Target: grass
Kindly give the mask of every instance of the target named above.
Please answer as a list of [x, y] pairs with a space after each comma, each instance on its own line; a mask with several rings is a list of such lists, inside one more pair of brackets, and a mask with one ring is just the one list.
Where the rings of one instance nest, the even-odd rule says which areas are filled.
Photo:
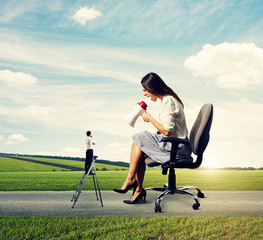
[[[50, 166], [41, 164], [28, 162], [20, 160], [2, 157], [0, 157], [0, 173], [3, 172], [38, 172], [47, 171], [45, 172], [52, 171], [70, 171], [70, 170], [57, 167]], [[39, 160], [44, 162], [48, 162], [62, 164], [70, 166], [79, 167], [84, 169], [84, 162], [80, 161], [68, 160], [60, 159], [42, 158], [38, 158], [26, 157], [29, 159]], [[96, 163], [96, 166], [97, 170], [103, 170], [118, 171], [125, 170], [129, 169], [127, 167], [123, 167], [111, 165], [106, 164]]]
[[[204, 190], [263, 190], [263, 170], [202, 170], [176, 169], [177, 177], [177, 186], [186, 185], [195, 185]], [[0, 172], [0, 191], [50, 191], [75, 190], [84, 172], [72, 171], [61, 171], [57, 172]], [[101, 190], [110, 190], [114, 188], [118, 188], [121, 186], [127, 175], [127, 171], [98, 171], [97, 173]], [[144, 183], [144, 187], [161, 186], [167, 182], [167, 175], [162, 175], [160, 169], [147, 169]], [[84, 190], [93, 190], [93, 183], [90, 177], [84, 187]]]
[[27, 162], [26, 162], [19, 160], [8, 158], [0, 157], [0, 173], [3, 172], [24, 172], [47, 171], [47, 172], [54, 171], [66, 171], [67, 169], [45, 165], [35, 163]]
[[90, 218], [86, 217], [0, 217], [0, 239], [6, 240], [13, 239], [256, 239], [263, 239], [263, 219], [256, 217], [195, 217], [190, 217], [95, 217]]
[[[0, 157], [0, 191], [46, 191], [50, 190], [54, 191], [75, 190], [84, 172], [71, 171], [61, 168], [13, 159], [2, 157]], [[263, 170], [204, 170], [176, 169], [177, 181], [177, 186], [186, 185], [191, 185], [193, 184], [204, 190], [263, 190]], [[96, 163], [96, 169], [103, 170], [103, 169], [108, 171], [97, 171], [101, 190], [110, 190], [114, 188], [119, 188], [122, 184], [127, 175], [127, 168], [104, 164]], [[161, 187], [163, 183], [167, 182], [167, 176], [161, 174], [161, 168], [151, 168], [146, 171], [144, 187], [159, 186]], [[69, 165], [77, 167], [83, 167], [84, 162], [70, 160], [43, 158], [31, 158], [38, 160]], [[93, 182], [88, 180], [83, 190], [93, 190]]]
[[[84, 168], [84, 161], [69, 160], [65, 159], [60, 159], [42, 158], [31, 157], [27, 157], [25, 158], [31, 159], [54, 163], [63, 164], [76, 167]], [[96, 167], [98, 170], [102, 170], [104, 168], [107, 170], [113, 171], [115, 170], [119, 171], [120, 170], [128, 170], [128, 168], [127, 167], [111, 165], [107, 164], [96, 163]]]

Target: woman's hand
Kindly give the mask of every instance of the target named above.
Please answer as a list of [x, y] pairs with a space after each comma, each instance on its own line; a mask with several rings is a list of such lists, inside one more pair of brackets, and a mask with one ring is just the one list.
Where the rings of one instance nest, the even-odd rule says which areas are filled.
[[144, 122], [150, 122], [150, 121], [152, 118], [151, 114], [147, 112], [146, 112], [141, 115], [143, 119]]
[[158, 122], [152, 117], [150, 113], [146, 112], [141, 115], [143, 119], [144, 122], [150, 122], [162, 133], [166, 136], [169, 136], [170, 134], [170, 132], [164, 128], [164, 126]]

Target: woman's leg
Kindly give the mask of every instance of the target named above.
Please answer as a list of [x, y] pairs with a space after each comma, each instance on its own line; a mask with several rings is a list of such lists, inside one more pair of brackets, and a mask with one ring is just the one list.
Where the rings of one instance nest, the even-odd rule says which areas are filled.
[[138, 185], [135, 192], [134, 193], [131, 199], [131, 201], [135, 200], [138, 195], [142, 192], [143, 188], [143, 183], [146, 167], [146, 165], [144, 160], [143, 158], [141, 162], [140, 160], [140, 166], [139, 164], [138, 169], [136, 173], [136, 177], [135, 177], [137, 181]]
[[144, 163], [143, 158], [143, 153], [136, 143], [137, 142], [133, 141], [131, 150], [130, 161], [130, 165], [128, 175], [122, 187], [122, 189], [125, 189], [128, 185], [132, 184], [135, 180], [136, 179], [138, 183], [142, 188], [142, 183], [143, 179], [141, 179], [142, 173], [139, 172], [141, 172], [142, 162]]

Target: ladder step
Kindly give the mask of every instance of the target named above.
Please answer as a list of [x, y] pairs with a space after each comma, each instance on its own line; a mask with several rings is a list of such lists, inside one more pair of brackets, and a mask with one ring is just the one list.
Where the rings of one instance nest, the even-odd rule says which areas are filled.
[[76, 194], [73, 194], [72, 200], [75, 200], [76, 198]]

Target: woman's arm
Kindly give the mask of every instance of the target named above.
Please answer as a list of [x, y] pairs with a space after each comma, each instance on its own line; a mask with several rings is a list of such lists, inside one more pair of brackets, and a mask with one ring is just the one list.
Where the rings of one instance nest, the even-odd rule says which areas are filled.
[[150, 122], [162, 133], [166, 136], [168, 136], [172, 133], [171, 132], [165, 129], [163, 125], [158, 122], [147, 112], [146, 111], [143, 115], [142, 113], [142, 117], [145, 122]]

